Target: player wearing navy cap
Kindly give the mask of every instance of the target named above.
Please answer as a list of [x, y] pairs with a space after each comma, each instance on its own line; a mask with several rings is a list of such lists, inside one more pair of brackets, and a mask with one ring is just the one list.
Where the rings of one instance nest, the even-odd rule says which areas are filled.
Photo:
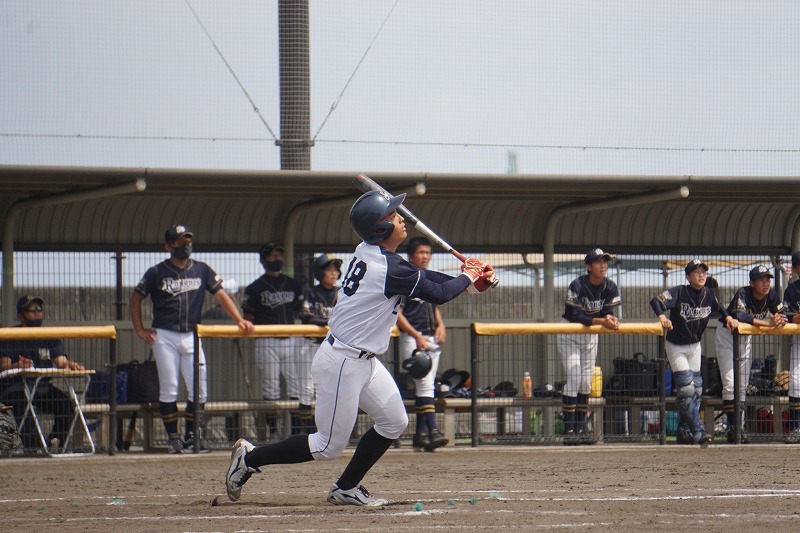
[[[564, 438], [563, 445], [594, 444], [596, 440], [593, 434], [586, 431], [585, 426], [589, 397], [598, 348], [598, 334], [588, 335], [557, 335], [557, 344], [566, 375], [566, 381], [562, 397]], [[562, 322], [580, 323], [586, 326], [599, 325], [612, 330], [619, 330], [619, 320], [613, 314], [614, 308], [622, 304], [617, 285], [611, 280], [607, 279], [608, 262], [614, 259], [613, 255], [596, 248], [587, 253], [584, 262], [587, 273], [573, 280], [568, 287]]]
[[[713, 436], [707, 433], [700, 418], [699, 409], [702, 392], [701, 357], [701, 339], [712, 313], [718, 312], [728, 329], [733, 330], [739, 325], [719, 303], [712, 290], [705, 286], [708, 268], [704, 262], [695, 259], [687, 263], [684, 270], [688, 285], [677, 286], [667, 290], [652, 299], [650, 303], [662, 326], [667, 330], [665, 348], [668, 360], [673, 373], [673, 382], [675, 386], [680, 417], [684, 426], [689, 428], [692, 434], [691, 443], [707, 446], [713, 440]], [[667, 310], [671, 311], [668, 319], [665, 314]]]
[[[800, 336], [793, 334], [789, 369], [790, 375], [789, 392], [789, 409], [791, 429], [784, 439], [787, 444], [800, 444]], [[791, 257], [791, 267], [796, 279], [785, 289], [783, 300], [788, 321], [794, 324], [800, 324], [800, 251], [795, 251]]]
[[[787, 322], [783, 302], [775, 289], [770, 287], [773, 276], [767, 267], [759, 265], [750, 270], [749, 276], [750, 284], [737, 290], [726, 311], [738, 321], [758, 326], [773, 327], [783, 327]], [[734, 381], [733, 336], [731, 331], [724, 327], [718, 327], [715, 340], [717, 356], [723, 387], [722, 391], [723, 409], [726, 415], [728, 427], [727, 441], [733, 444], [734, 440], [732, 429], [734, 425]], [[736, 393], [740, 401], [744, 402], [752, 364], [752, 335], [739, 335], [740, 356], [739, 379], [739, 389]], [[746, 444], [749, 440], [745, 429], [743, 409], [740, 413], [740, 441]]]
[[[261, 393], [264, 400], [281, 400], [281, 374], [286, 381], [286, 387], [289, 397], [300, 402], [300, 409], [292, 414], [292, 434], [301, 433], [307, 430], [311, 420], [311, 404], [314, 400], [314, 387], [311, 381], [311, 359], [314, 354], [314, 347], [308, 340], [301, 337], [261, 337], [256, 340], [256, 361], [261, 378]], [[293, 324], [303, 308], [303, 290], [295, 280], [283, 273], [283, 246], [275, 242], [268, 242], [257, 252], [265, 273], [244, 289], [244, 301], [241, 306], [245, 317], [257, 325], [272, 325]], [[268, 413], [267, 420], [271, 437], [276, 436], [278, 413]]]
[[[204, 353], [200, 345], [200, 382], [199, 386], [200, 406], [195, 406], [192, 400], [187, 402], [185, 417], [186, 434], [183, 441], [178, 432], [178, 411], [179, 373], [183, 376], [189, 398], [194, 399], [194, 328], [200, 323], [205, 293], [207, 290], [244, 332], [253, 332], [253, 324], [241, 317], [234, 303], [222, 288], [222, 280], [207, 264], [191, 259], [193, 234], [185, 225], [176, 224], [166, 230], [164, 249], [170, 254], [170, 258], [148, 269], [135, 288], [130, 301], [131, 320], [138, 337], [152, 346], [159, 374], [159, 409], [169, 440], [168, 453], [192, 453], [194, 434], [202, 441], [201, 426], [195, 433], [195, 418], [202, 421], [202, 410], [207, 398], [207, 379]], [[153, 310], [152, 328], [143, 326], [141, 303], [149, 294]]]
[[316, 413], [317, 432], [310, 435], [294, 435], [282, 441], [257, 447], [242, 438], [234, 444], [226, 477], [227, 494], [231, 501], [239, 500], [244, 483], [264, 465], [298, 463], [316, 460], [329, 460], [339, 457], [347, 445], [360, 408], [373, 419], [375, 425], [362, 436], [347, 467], [328, 493], [327, 500], [334, 505], [383, 506], [388, 500], [373, 497], [360, 483], [369, 470], [405, 430], [408, 420], [399, 390], [388, 370], [374, 355], [387, 351], [401, 298], [409, 296], [440, 304], [449, 301], [480, 280], [479, 287], [488, 288], [495, 277], [492, 268], [472, 258], [463, 268], [463, 273], [455, 278], [437, 272], [418, 269], [394, 252], [406, 236], [405, 223], [396, 210], [406, 196], [385, 197], [373, 190], [361, 196], [350, 210], [350, 223], [363, 242], [358, 245], [347, 268], [333, 313], [329, 321], [330, 333], [314, 355], [312, 373], [317, 392]]

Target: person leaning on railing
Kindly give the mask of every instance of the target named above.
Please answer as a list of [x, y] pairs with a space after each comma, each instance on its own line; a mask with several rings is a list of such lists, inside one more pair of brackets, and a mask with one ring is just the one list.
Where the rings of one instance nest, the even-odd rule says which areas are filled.
[[[789, 410], [791, 429], [783, 441], [789, 444], [800, 444], [800, 336], [793, 334], [790, 361], [790, 378], [788, 395], [789, 399]], [[795, 251], [791, 257], [792, 271], [796, 278], [785, 290], [783, 300], [789, 324], [800, 324], [800, 251]]]
[[[562, 397], [564, 437], [563, 445], [594, 444], [596, 440], [594, 433], [586, 431], [586, 420], [588, 409], [588, 403], [598, 348], [598, 335], [566, 335], [562, 334], [557, 336], [557, 346], [567, 375]], [[616, 259], [613, 255], [597, 248], [590, 251], [585, 257], [586, 274], [577, 278], [570, 283], [567, 292], [562, 322], [580, 323], [586, 326], [599, 325], [612, 330], [619, 330], [619, 320], [613, 314], [614, 308], [620, 306], [622, 302], [616, 284], [607, 278], [608, 262]]]
[[[673, 375], [673, 381], [675, 385], [679, 415], [689, 432], [684, 439], [678, 438], [680, 444], [698, 444], [706, 446], [713, 441], [713, 436], [707, 433], [700, 417], [699, 411], [702, 392], [701, 357], [701, 339], [711, 315], [715, 312], [719, 313], [726, 327], [732, 331], [738, 327], [738, 323], [718, 301], [712, 290], [706, 286], [708, 266], [698, 259], [694, 259], [685, 266], [685, 274], [688, 284], [674, 287], [662, 292], [651, 300], [650, 305], [657, 316], [663, 328], [668, 330], [665, 341], [665, 350]], [[670, 313], [669, 319], [665, 314], [668, 309]]]
[[[62, 341], [58, 339], [21, 339], [0, 341], [0, 370], [21, 369], [54, 368], [68, 370], [85, 370], [83, 365], [68, 358]], [[70, 398], [66, 393], [53, 385], [50, 379], [43, 379], [39, 381], [34, 401], [34, 407], [40, 412], [52, 414], [54, 418], [52, 430], [46, 439], [50, 446], [56, 448], [66, 440], [74, 413], [74, 407]], [[0, 401], [12, 406], [18, 425], [27, 405], [24, 385], [20, 376], [12, 376], [0, 382]], [[39, 327], [43, 324], [44, 310], [44, 300], [41, 296], [25, 295], [18, 299], [17, 308], [19, 327]], [[36, 439], [37, 435], [32, 424], [26, 424], [21, 433], [21, 438], [25, 448], [33, 448], [37, 446]]]
[[[728, 313], [740, 322], [763, 327], [783, 327], [787, 322], [783, 302], [775, 289], [770, 286], [773, 276], [765, 265], [757, 265], [749, 273], [749, 285], [741, 287], [735, 293], [727, 309]], [[716, 330], [715, 343], [717, 358], [721, 372], [723, 407], [727, 422], [727, 441], [734, 444], [734, 394], [744, 403], [752, 365], [752, 335], [739, 335], [740, 354], [738, 391], [734, 391], [734, 349], [732, 332], [721, 325]], [[745, 430], [745, 421], [744, 410], [740, 410], [740, 443], [749, 443], [749, 438]]]

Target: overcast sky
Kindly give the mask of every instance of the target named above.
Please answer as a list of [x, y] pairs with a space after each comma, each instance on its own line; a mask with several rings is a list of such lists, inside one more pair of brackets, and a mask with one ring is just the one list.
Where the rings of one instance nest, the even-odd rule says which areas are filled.
[[[725, 1], [347, 0], [310, 0], [313, 170], [469, 172], [507, 172], [511, 152], [515, 153], [518, 172], [572, 174], [798, 175], [800, 166], [800, 1]], [[2, 0], [0, 8], [0, 164], [20, 164], [258, 169], [279, 169], [279, 151], [269, 130], [279, 134], [277, 2], [258, 0]], [[256, 114], [236, 78], [260, 110]]]

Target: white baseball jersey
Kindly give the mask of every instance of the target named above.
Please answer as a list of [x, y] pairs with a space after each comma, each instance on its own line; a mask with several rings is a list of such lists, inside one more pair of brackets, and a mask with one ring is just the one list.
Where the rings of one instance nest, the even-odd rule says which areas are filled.
[[353, 348], [376, 353], [383, 353], [388, 350], [391, 334], [391, 329], [395, 326], [397, 318], [397, 308], [403, 296], [411, 295], [422, 280], [424, 273], [396, 254], [378, 246], [362, 243], [355, 249], [355, 254], [347, 269], [329, 325], [332, 333], [336, 339]]

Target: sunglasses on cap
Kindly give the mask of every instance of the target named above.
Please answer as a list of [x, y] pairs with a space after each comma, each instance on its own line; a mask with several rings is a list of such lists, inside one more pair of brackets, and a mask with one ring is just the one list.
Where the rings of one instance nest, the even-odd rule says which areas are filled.
[[23, 308], [22, 312], [26, 313], [43, 312], [43, 306], [39, 305], [34, 305], [36, 306], [30, 306]]

